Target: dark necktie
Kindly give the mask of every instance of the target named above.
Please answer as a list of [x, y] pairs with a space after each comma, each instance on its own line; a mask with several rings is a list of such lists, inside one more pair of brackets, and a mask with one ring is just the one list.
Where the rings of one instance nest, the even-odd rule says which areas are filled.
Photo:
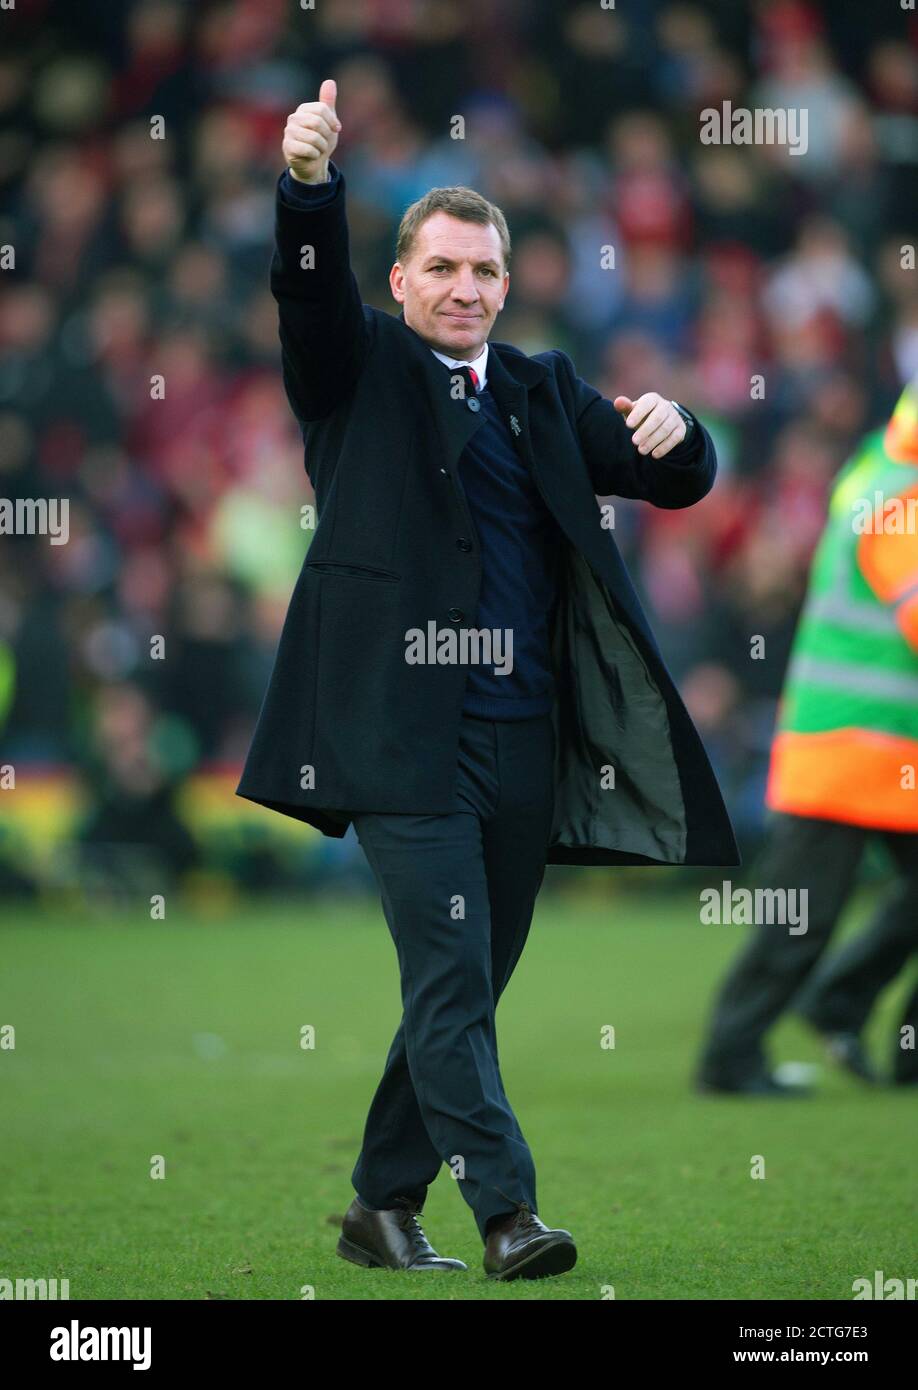
[[479, 390], [479, 381], [478, 376], [474, 369], [466, 364], [458, 367], [454, 367], [450, 369], [453, 374], [457, 373], [463, 376], [466, 384], [466, 397], [477, 395]]

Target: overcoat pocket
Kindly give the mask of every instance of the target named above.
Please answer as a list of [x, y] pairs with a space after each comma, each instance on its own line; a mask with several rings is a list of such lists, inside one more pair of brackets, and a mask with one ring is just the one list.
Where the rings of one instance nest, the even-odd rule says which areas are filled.
[[340, 575], [354, 578], [395, 582], [400, 581], [401, 576], [393, 571], [367, 566], [327, 560], [307, 562], [305, 568], [324, 574], [336, 576]]

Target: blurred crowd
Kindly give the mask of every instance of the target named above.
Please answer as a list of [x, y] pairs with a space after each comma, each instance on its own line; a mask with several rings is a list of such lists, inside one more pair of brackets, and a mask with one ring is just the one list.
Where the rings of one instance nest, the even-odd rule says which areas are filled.
[[[709, 748], [745, 849], [760, 832], [765, 769], [777, 697], [830, 480], [866, 430], [880, 424], [918, 364], [918, 274], [903, 249], [915, 245], [914, 191], [918, 148], [918, 24], [910, 12], [853, 0], [618, 4], [507, 0], [253, 0], [184, 4], [176, 0], [20, 0], [0, 18], [0, 244], [16, 254], [0, 274], [0, 495], [70, 498], [69, 543], [18, 535], [0, 541], [0, 747], [4, 764], [78, 767], [93, 795], [82, 837], [108, 843], [138, 816], [173, 865], [193, 862], [194, 850], [176, 816], [173, 793], [198, 767], [238, 766], [248, 745], [296, 573], [309, 540], [299, 509], [312, 500], [300, 435], [282, 392], [275, 306], [267, 283], [285, 116], [334, 76], [343, 128], [335, 158], [347, 177], [353, 264], [365, 301], [397, 313], [386, 284], [402, 211], [431, 187], [467, 183], [503, 208], [513, 237], [510, 296], [493, 335], [530, 353], [559, 346], [607, 397], [656, 389], [693, 407], [713, 432], [721, 466], [714, 493], [684, 514], [617, 501], [614, 530], [685, 700]], [[701, 144], [699, 112], [727, 101], [735, 107], [806, 108], [809, 148]]]

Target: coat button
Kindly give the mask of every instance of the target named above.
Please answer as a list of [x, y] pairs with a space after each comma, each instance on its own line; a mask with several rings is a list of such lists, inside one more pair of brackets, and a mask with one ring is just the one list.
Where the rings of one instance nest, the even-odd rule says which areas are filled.
[[468, 552], [472, 550], [472, 545], [470, 541], [463, 537], [461, 537], [456, 540], [456, 544], [459, 549], [464, 552]]
[[468, 407], [471, 411], [476, 412], [480, 411], [481, 407], [480, 402], [475, 398], [468, 398], [467, 403]]
[[457, 623], [461, 621], [464, 615], [461, 609], [455, 608], [451, 608], [448, 612], [448, 616], [451, 622]]

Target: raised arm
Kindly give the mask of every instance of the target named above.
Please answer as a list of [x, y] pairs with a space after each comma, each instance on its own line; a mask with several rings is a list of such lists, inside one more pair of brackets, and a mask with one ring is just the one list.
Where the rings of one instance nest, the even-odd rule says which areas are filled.
[[319, 101], [300, 105], [288, 118], [282, 149], [287, 168], [278, 181], [276, 199], [275, 245], [270, 274], [271, 291], [278, 303], [283, 378], [291, 409], [301, 422], [324, 418], [348, 394], [362, 369], [366, 357], [368, 329], [359, 289], [350, 266], [344, 175], [330, 160], [342, 126], [335, 109], [336, 83], [328, 78], [321, 84]]
[[578, 376], [568, 355], [559, 351], [572, 388], [578, 436], [596, 494], [640, 499], [662, 508], [682, 508], [696, 503], [710, 491], [716, 475], [716, 454], [710, 436], [693, 413], [682, 407], [686, 420], [674, 403], [651, 391], [633, 401], [621, 395], [612, 402]]

